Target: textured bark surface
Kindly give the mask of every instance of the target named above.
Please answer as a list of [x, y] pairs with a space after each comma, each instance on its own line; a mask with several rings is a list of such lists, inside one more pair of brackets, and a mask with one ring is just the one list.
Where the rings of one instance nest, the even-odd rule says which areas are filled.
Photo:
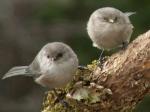
[[[52, 94], [52, 92], [47, 95], [47, 98], [44, 103], [44, 107], [43, 112], [53, 112], [57, 111], [57, 112], [61, 111], [61, 112], [65, 111], [72, 112], [123, 112], [129, 112], [133, 110], [138, 103], [142, 100], [145, 95], [150, 94], [150, 31], [149, 31], [137, 37], [133, 42], [132, 41], [129, 45], [125, 50], [121, 50], [105, 60], [102, 71], [98, 66], [94, 65], [90, 65], [90, 66], [86, 72], [84, 70], [79, 72], [79, 75], [75, 76], [74, 81], [71, 88], [67, 89], [67, 92], [65, 88], [65, 92], [69, 93], [70, 97], [65, 99], [71, 106], [71, 108], [67, 108], [67, 109], [62, 106], [54, 104], [52, 99], [53, 99], [57, 98]], [[59, 92], [62, 93], [62, 91]]]
[[150, 31], [149, 31], [144, 34], [143, 34], [138, 37], [131, 43], [129, 45], [125, 51], [120, 51], [117, 53], [113, 55], [104, 63], [104, 67], [102, 71], [98, 68], [97, 67], [93, 74], [93, 79], [97, 80], [98, 84], [100, 84], [107, 88], [111, 89], [112, 93], [111, 99], [108, 100], [110, 101], [106, 101], [104, 106], [100, 107], [104, 109], [104, 112], [110, 110], [108, 111], [121, 110], [119, 111], [127, 110], [128, 107], [130, 109], [129, 110], [135, 106], [145, 95], [150, 93]]

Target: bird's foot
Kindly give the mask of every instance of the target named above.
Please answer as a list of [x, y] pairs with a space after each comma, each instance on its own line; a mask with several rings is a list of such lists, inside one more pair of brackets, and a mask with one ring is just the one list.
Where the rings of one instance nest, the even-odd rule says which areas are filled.
[[103, 53], [104, 51], [103, 48], [101, 52], [98, 60], [99, 60], [98, 65], [101, 69], [102, 71], [103, 67]]
[[68, 103], [69, 102], [67, 102], [63, 99], [59, 97], [57, 97], [57, 98], [54, 103], [54, 104], [59, 103], [61, 103], [65, 108], [69, 108], [70, 107]]
[[87, 67], [83, 65], [79, 65], [78, 68], [80, 70], [87, 70], [88, 68]]
[[102, 71], [103, 67], [104, 61], [104, 58], [100, 58], [102, 59], [99, 59], [98, 63], [98, 67], [100, 67]]
[[122, 45], [121, 49], [124, 50], [127, 48], [128, 44], [128, 42], [123, 42]]
[[59, 103], [61, 103], [65, 108], [69, 108], [71, 106], [64, 100], [65, 94], [65, 93], [58, 94], [55, 89], [54, 92], [57, 97], [57, 98], [54, 103], [54, 104]]

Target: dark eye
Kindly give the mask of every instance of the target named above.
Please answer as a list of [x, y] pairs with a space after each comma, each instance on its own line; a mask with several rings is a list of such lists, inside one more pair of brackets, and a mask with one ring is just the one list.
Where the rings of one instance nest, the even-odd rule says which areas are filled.
[[47, 56], [48, 60], [50, 57], [48, 54]]
[[108, 18], [106, 17], [102, 18], [106, 21], [108, 21]]
[[115, 17], [114, 19], [115, 23], [118, 19], [118, 17]]
[[55, 58], [55, 60], [57, 60], [63, 56], [63, 53], [58, 53]]

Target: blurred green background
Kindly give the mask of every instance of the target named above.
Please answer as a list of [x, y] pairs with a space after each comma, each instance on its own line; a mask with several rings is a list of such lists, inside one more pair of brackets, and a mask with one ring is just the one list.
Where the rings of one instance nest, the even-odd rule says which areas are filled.
[[[136, 12], [136, 15], [131, 16], [130, 18], [135, 28], [132, 37], [131, 41], [138, 35], [145, 32], [150, 29], [150, 1], [148, 0], [136, 1], [138, 0], [0, 0], [0, 74], [1, 78], [11, 67], [19, 65], [27, 65], [31, 63], [35, 56], [42, 46], [49, 42], [57, 41], [61, 41], [70, 45], [74, 50], [77, 54], [82, 65], [89, 63], [93, 60], [98, 58], [100, 50], [92, 47], [92, 43], [87, 34], [86, 29], [86, 24], [91, 13], [95, 10], [102, 7], [109, 6], [117, 8], [124, 12], [133, 11], [131, 12]], [[33, 82], [33, 80], [27, 77], [15, 77], [5, 80], [0, 80], [0, 112], [37, 112], [41, 109], [42, 99], [44, 95], [44, 89]], [[137, 112], [150, 112], [150, 98], [146, 97], [145, 102], [136, 109]], [[110, 55], [110, 52], [105, 52], [105, 55]]]

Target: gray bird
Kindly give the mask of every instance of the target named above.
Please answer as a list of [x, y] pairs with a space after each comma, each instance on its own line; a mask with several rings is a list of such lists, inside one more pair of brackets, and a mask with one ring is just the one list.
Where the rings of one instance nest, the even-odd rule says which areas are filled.
[[71, 48], [67, 45], [63, 43], [59, 42], [52, 42], [54, 43], [49, 43], [44, 46], [37, 55], [33, 61], [29, 66], [20, 66], [14, 67], [7, 72], [3, 77], [2, 79], [5, 79], [14, 76], [22, 75], [26, 76], [30, 76], [34, 78], [35, 82], [45, 87], [47, 87], [50, 89], [59, 88], [65, 86], [68, 82], [72, 80], [73, 76], [75, 73], [78, 67], [78, 60], [77, 56]]
[[87, 24], [87, 31], [89, 36], [93, 42], [93, 46], [103, 50], [109, 50], [117, 47], [126, 45], [129, 43], [131, 35], [133, 31], [133, 26], [130, 21], [128, 17], [136, 12], [130, 12], [124, 13], [117, 9], [110, 7], [105, 7], [97, 10], [92, 13]]

